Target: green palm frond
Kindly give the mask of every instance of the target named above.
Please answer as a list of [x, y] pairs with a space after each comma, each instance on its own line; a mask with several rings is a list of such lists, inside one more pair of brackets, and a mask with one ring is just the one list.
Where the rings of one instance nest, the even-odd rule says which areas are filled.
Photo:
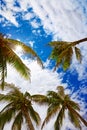
[[63, 60], [63, 64], [62, 62], [63, 66], [63, 70], [67, 70], [70, 66], [72, 60], [73, 50], [74, 49], [70, 48], [67, 50], [67, 52]]
[[65, 113], [65, 107], [63, 105], [59, 112], [56, 120], [55, 123], [54, 128], [55, 126], [55, 130], [60, 130], [61, 126], [62, 126], [63, 120], [65, 116], [64, 111]]
[[10, 108], [5, 111], [1, 113], [0, 114], [0, 129], [3, 130], [4, 126], [8, 121], [9, 123], [12, 118], [15, 111], [13, 108]]
[[[40, 117], [38, 113], [36, 112], [32, 106], [32, 98], [31, 98], [32, 96], [27, 92], [24, 94], [16, 87], [12, 84], [11, 83], [9, 88], [12, 89], [6, 94], [0, 94], [0, 101], [6, 101], [7, 103], [7, 105], [3, 107], [3, 108], [0, 112], [0, 129], [4, 130], [3, 129], [6, 123], [11, 121], [12, 118], [14, 118], [14, 121], [12, 126], [12, 130], [21, 130], [21, 126], [24, 119], [24, 117], [27, 124], [27, 126], [30, 130], [34, 130], [33, 123], [32, 125], [31, 116], [32, 118], [38, 126], [40, 122]], [[10, 84], [4, 83], [8, 86]], [[2, 120], [3, 118], [3, 122]]]
[[73, 123], [75, 127], [80, 129], [81, 130], [81, 126], [80, 121], [77, 115], [74, 115], [76, 114], [70, 111], [68, 111], [69, 118], [72, 123]]
[[1, 34], [0, 35], [0, 73], [1, 79], [0, 83], [2, 84], [1, 88], [4, 89], [4, 86], [5, 78], [7, 75], [7, 63], [11, 64], [17, 71], [21, 76], [28, 80], [30, 80], [30, 71], [29, 69], [18, 56], [14, 51], [14, 48], [18, 45], [22, 46], [23, 50], [23, 51], [25, 54], [29, 54], [32, 55], [36, 60], [37, 58], [37, 62], [43, 67], [43, 64], [41, 60], [34, 50], [28, 46], [21, 42], [13, 39], [10, 39], [3, 36], [5, 35]]
[[77, 60], [81, 63], [82, 59], [82, 57], [81, 50], [79, 48], [75, 47], [75, 52]]
[[51, 103], [55, 101], [56, 102], [62, 102], [63, 99], [61, 97], [57, 92], [52, 91], [48, 91], [47, 95], [49, 99], [50, 104]]
[[38, 103], [39, 104], [48, 104], [48, 100], [47, 96], [39, 94], [35, 94], [37, 95], [32, 95], [32, 99], [33, 101]]
[[40, 123], [40, 119], [41, 121], [39, 114], [34, 110], [32, 106], [29, 106], [29, 111], [32, 118], [37, 124], [38, 126]]
[[70, 112], [75, 114], [77, 116], [75, 117], [79, 117], [78, 118], [82, 123], [83, 121], [83, 123], [87, 128], [87, 121], [82, 118], [84, 117], [80, 116], [80, 114], [76, 111], [75, 111], [73, 107], [72, 108], [70, 104], [66, 104], [66, 106]]
[[31, 98], [31, 94], [29, 92], [25, 92], [24, 96], [29, 98], [30, 99]]
[[57, 86], [58, 94], [59, 95], [64, 96], [65, 95], [64, 91], [64, 87], [62, 86]]
[[21, 59], [17, 56], [15, 52], [13, 52], [10, 48], [7, 56], [7, 60], [9, 64], [10, 63], [20, 74], [22, 76], [27, 79], [30, 79], [30, 71], [28, 67], [23, 63]]
[[52, 91], [48, 91], [47, 94], [47, 96], [51, 97], [58, 98], [58, 96], [56, 92]]
[[49, 58], [55, 60], [56, 62], [56, 64], [54, 68], [54, 72], [61, 64], [63, 68], [63, 70], [67, 70], [70, 66], [72, 59], [73, 51], [73, 47], [75, 49], [76, 57], [79, 62], [80, 60], [80, 64], [82, 60], [82, 57], [80, 49], [76, 47], [77, 44], [87, 41], [87, 38], [83, 38], [83, 39], [76, 41], [72, 42], [62, 41], [54, 41], [49, 43], [48, 46], [49, 44], [52, 48], [53, 46], [53, 49], [51, 53]]
[[52, 116], [56, 114], [58, 112], [59, 106], [57, 105], [51, 105], [47, 112], [46, 118], [44, 120], [41, 127], [42, 130], [46, 122], [47, 123], [48, 123]]
[[7, 75], [7, 71], [6, 58], [3, 54], [3, 50], [4, 49], [0, 48], [0, 68], [1, 78], [0, 83], [1, 81], [1, 87], [2, 91], [4, 88], [4, 84], [5, 78]]
[[76, 103], [73, 101], [72, 100], [68, 100], [68, 102], [67, 103], [71, 105], [73, 109], [74, 109], [78, 111], [80, 111], [80, 107], [78, 103]]
[[26, 53], [31, 55], [35, 58], [36, 58], [38, 63], [43, 67], [43, 64], [41, 60], [35, 51], [30, 47], [24, 44], [24, 43], [17, 40], [11, 39], [6, 39], [6, 41], [7, 41], [9, 46], [14, 49], [15, 47], [19, 45], [20, 46], [21, 46], [23, 50], [23, 53], [27, 54]]
[[23, 118], [21, 110], [16, 116], [12, 125], [12, 130], [21, 130], [22, 122], [23, 124]]

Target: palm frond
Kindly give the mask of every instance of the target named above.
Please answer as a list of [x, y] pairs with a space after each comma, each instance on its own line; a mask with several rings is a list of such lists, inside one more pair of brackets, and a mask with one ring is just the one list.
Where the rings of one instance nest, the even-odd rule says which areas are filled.
[[81, 63], [82, 59], [82, 57], [81, 50], [79, 48], [75, 47], [75, 52], [77, 60]]
[[23, 124], [23, 118], [21, 110], [16, 116], [12, 125], [12, 130], [21, 130], [22, 122]]
[[64, 55], [63, 64], [63, 70], [67, 70], [70, 66], [72, 60], [73, 50], [71, 47], [67, 50], [65, 57]]
[[70, 104], [66, 104], [67, 107], [69, 111], [73, 113], [77, 116], [79, 116], [77, 117], [81, 120], [79, 121], [82, 121], [85, 126], [87, 126], [87, 121], [82, 118], [84, 117], [80, 116], [80, 114], [78, 112], [73, 109], [73, 106], [72, 108]]
[[74, 113], [70, 111], [68, 111], [69, 118], [71, 122], [76, 126], [74, 127], [81, 129], [80, 121], [77, 115]]
[[62, 99], [60, 95], [56, 92], [52, 91], [48, 91], [47, 95], [49, 99], [50, 102], [54, 102], [55, 101], [59, 102], [63, 100]]
[[79, 104], [74, 102], [75, 101], [70, 100], [66, 103], [69, 103], [72, 107], [74, 109], [80, 111], [80, 107]]
[[32, 106], [29, 106], [29, 112], [32, 118], [37, 124], [38, 126], [40, 123], [40, 119], [41, 121], [39, 114], [34, 110]]
[[38, 103], [39, 104], [48, 104], [48, 100], [47, 96], [38, 94], [34, 95], [31, 96], [33, 97], [31, 97], [33, 101]]
[[4, 87], [5, 78], [7, 75], [7, 71], [6, 58], [3, 54], [3, 50], [4, 49], [0, 48], [0, 68], [1, 80], [0, 79], [1, 84], [1, 88], [3, 91]]
[[14, 48], [19, 45], [22, 47], [24, 53], [26, 54], [26, 53], [31, 55], [35, 58], [36, 58], [38, 63], [43, 67], [43, 64], [41, 60], [34, 50], [30, 47], [24, 44], [24, 43], [17, 40], [11, 39], [6, 39], [8, 42], [10, 47], [13, 48]]
[[64, 111], [65, 113], [65, 107], [63, 105], [59, 112], [56, 120], [55, 123], [54, 128], [55, 126], [55, 130], [60, 130], [61, 127], [63, 122], [63, 118], [65, 117]]
[[7, 54], [7, 59], [8, 63], [10, 63], [20, 74], [22, 76], [27, 79], [30, 79], [30, 70], [29, 69], [22, 61], [17, 55], [15, 52], [10, 49], [9, 48], [8, 56]]
[[47, 123], [48, 123], [52, 116], [55, 115], [59, 108], [59, 106], [57, 105], [54, 105], [50, 106], [50, 107], [47, 112], [46, 118], [44, 120], [42, 124], [41, 129], [43, 129], [43, 128], [46, 122]]
[[10, 108], [5, 111], [1, 113], [0, 114], [0, 129], [3, 130], [5, 124], [11, 120], [15, 111], [14, 110], [13, 108]]

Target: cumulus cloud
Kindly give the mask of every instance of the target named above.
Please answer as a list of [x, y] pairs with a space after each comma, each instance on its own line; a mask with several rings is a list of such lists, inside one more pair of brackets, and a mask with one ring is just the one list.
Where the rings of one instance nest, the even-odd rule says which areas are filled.
[[[11, 68], [11, 66], [8, 66], [8, 71], [9, 69], [8, 74], [7, 81], [11, 83], [12, 82], [19, 86], [23, 89], [25, 90], [27, 89], [31, 91], [33, 93], [46, 93], [46, 91], [50, 89], [55, 90], [58, 85], [62, 84], [62, 79], [61, 75], [59, 75], [56, 71], [55, 73], [51, 70], [47, 69], [43, 69], [38, 65], [36, 61], [28, 61], [26, 60], [24, 61], [29, 68], [30, 68], [31, 72], [31, 82], [23, 80], [19, 75], [19, 74], [16, 73], [14, 69]], [[15, 76], [10, 76], [13, 75]], [[14, 71], [11, 71], [12, 70]]]

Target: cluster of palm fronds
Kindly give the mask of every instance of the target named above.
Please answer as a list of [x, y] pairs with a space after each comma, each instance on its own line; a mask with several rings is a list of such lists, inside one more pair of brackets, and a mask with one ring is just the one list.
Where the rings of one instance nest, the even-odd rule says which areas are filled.
[[27, 53], [30, 54], [35, 58], [36, 58], [38, 62], [42, 67], [43, 65], [41, 60], [34, 50], [30, 47], [19, 41], [12, 39], [10, 39], [6, 37], [2, 34], [0, 34], [0, 78], [1, 76], [0, 81], [2, 85], [1, 86], [3, 90], [4, 88], [4, 84], [5, 78], [7, 75], [7, 63], [11, 64], [17, 71], [17, 72], [21, 73], [19, 74], [25, 78], [30, 80], [30, 71], [29, 69], [22, 61], [14, 51], [15, 47], [19, 45], [22, 47], [24, 55], [25, 54]]
[[[16, 46], [20, 45], [22, 47], [24, 55], [25, 54], [27, 53], [30, 54], [36, 59], [37, 59], [38, 63], [43, 67], [42, 61], [41, 60], [34, 50], [30, 47], [19, 41], [5, 37], [3, 34], [0, 34], [0, 88], [3, 90], [6, 86], [10, 88], [12, 90], [6, 94], [0, 94], [0, 101], [6, 101], [6, 105], [7, 104], [0, 112], [0, 129], [3, 130], [6, 123], [10, 122], [13, 117], [14, 117], [13, 123], [11, 129], [14, 130], [21, 130], [22, 124], [25, 118], [26, 124], [27, 122], [27, 127], [29, 130], [33, 130], [35, 129], [33, 125], [32, 120], [33, 119], [36, 123], [38, 126], [40, 123], [40, 118], [39, 114], [35, 111], [32, 105], [34, 101], [35, 102], [40, 104], [44, 104], [44, 103], [48, 105], [47, 115], [45, 119], [42, 124], [41, 129], [43, 129], [43, 127], [51, 118], [56, 112], [57, 116], [54, 126], [54, 129], [56, 130], [60, 130], [61, 127], [64, 119], [66, 110], [68, 110], [68, 114], [72, 123], [76, 126], [74, 127], [81, 129], [81, 123], [82, 121], [84, 125], [87, 126], [87, 122], [81, 117], [77, 111], [81, 110], [80, 109], [79, 105], [70, 99], [69, 95], [67, 95], [64, 93], [64, 89], [62, 86], [58, 86], [58, 92], [50, 91], [49, 91], [45, 97], [45, 95], [41, 95], [35, 94], [37, 95], [31, 95], [31, 94], [27, 92], [24, 94], [17, 88], [12, 84], [5, 83], [5, 77], [7, 77], [7, 63], [11, 64], [23, 77], [30, 80], [30, 70], [23, 62], [20, 58], [15, 52], [14, 50]], [[82, 61], [82, 56], [81, 51], [80, 49], [76, 47], [76, 45], [82, 42], [87, 41], [87, 38], [85, 38], [80, 40], [72, 42], [61, 41], [57, 41], [51, 42], [48, 44], [53, 47], [52, 54], [51, 52], [50, 58], [54, 59], [56, 62], [56, 64], [54, 70], [60, 65], [62, 65], [64, 70], [68, 69], [70, 66], [72, 60], [73, 50], [75, 51], [76, 56], [77, 60]]]
[[0, 101], [6, 101], [6, 105], [0, 112], [0, 129], [3, 130], [6, 123], [9, 123], [14, 117], [13, 123], [11, 129], [12, 130], [21, 130], [22, 125], [25, 119], [27, 126], [27, 127], [29, 130], [33, 130], [35, 129], [33, 124], [32, 121], [35, 121], [37, 125], [40, 125], [40, 120], [41, 120], [40, 116], [34, 109], [32, 105], [33, 105], [33, 102], [35, 102], [41, 105], [43, 104], [48, 105], [47, 115], [42, 124], [41, 128], [42, 130], [44, 126], [52, 117], [52, 116], [56, 114], [57, 116], [54, 126], [54, 129], [56, 130], [60, 130], [61, 127], [63, 123], [63, 119], [65, 118], [65, 113], [68, 109], [68, 114], [70, 118], [69, 118], [72, 123], [73, 123], [75, 127], [81, 129], [81, 123], [82, 121], [84, 125], [87, 126], [87, 122], [81, 117], [77, 111], [80, 111], [80, 109], [79, 105], [70, 99], [69, 95], [68, 95], [64, 93], [64, 89], [62, 86], [58, 86], [57, 89], [58, 90], [57, 92], [53, 91], [48, 91], [47, 95], [39, 95], [41, 94], [32, 95], [28, 92], [24, 92], [26, 93], [24, 94], [16, 87], [12, 84], [7, 84], [7, 83], [4, 85], [9, 86], [10, 86], [10, 91], [6, 94], [0, 94]]
[[82, 59], [82, 57], [81, 50], [77, 47], [75, 46], [78, 44], [82, 42], [83, 42], [87, 41], [87, 38], [82, 39], [77, 41], [72, 42], [60, 41], [54, 41], [49, 43], [49, 45], [53, 47], [52, 54], [51, 52], [50, 59], [54, 59], [56, 62], [56, 64], [54, 70], [60, 66], [58, 65], [62, 65], [63, 69], [66, 70], [69, 68], [72, 61], [73, 52], [75, 52], [76, 57], [79, 62], [81, 63]]

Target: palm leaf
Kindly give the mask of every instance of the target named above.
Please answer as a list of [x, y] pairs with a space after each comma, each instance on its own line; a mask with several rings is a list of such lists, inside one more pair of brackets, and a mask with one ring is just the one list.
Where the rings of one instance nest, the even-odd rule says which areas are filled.
[[36, 58], [38, 63], [43, 67], [43, 64], [41, 60], [34, 50], [30, 47], [26, 45], [22, 42], [12, 39], [6, 39], [6, 41], [7, 41], [9, 46], [12, 48], [14, 48], [19, 45], [20, 46], [22, 47], [24, 53], [30, 54], [31, 55]]
[[33, 101], [38, 103], [41, 104], [47, 104], [48, 103], [48, 99], [47, 96], [38, 94], [34, 95], [31, 96], [31, 97]]
[[81, 63], [82, 59], [82, 57], [81, 52], [79, 48], [75, 47], [75, 52], [77, 60]]
[[16, 116], [12, 125], [12, 130], [21, 130], [22, 122], [23, 124], [23, 118], [21, 110]]
[[43, 129], [43, 128], [46, 122], [47, 123], [48, 123], [52, 116], [55, 115], [59, 108], [59, 106], [57, 105], [54, 105], [50, 106], [50, 107], [47, 112], [47, 115], [42, 124], [41, 129]]
[[54, 128], [55, 126], [55, 130], [60, 130], [61, 125], [62, 127], [63, 119], [65, 116], [64, 111], [65, 113], [65, 107], [63, 105], [59, 112], [56, 120], [55, 123]]
[[67, 50], [67, 52], [63, 60], [63, 70], [67, 70], [70, 66], [72, 60], [73, 50], [71, 47]]
[[69, 111], [75, 114], [80, 120], [80, 122], [81, 120], [86, 127], [87, 125], [87, 121], [86, 121], [81, 117], [83, 116], [79, 116], [81, 115], [76, 111], [73, 109], [73, 106], [72, 108], [70, 104], [66, 104], [67, 107]]
[[25, 67], [25, 65], [22, 61], [16, 54], [17, 53], [14, 53], [10, 48], [7, 56], [7, 60], [9, 64], [10, 63], [20, 74], [22, 76], [27, 79], [30, 79], [30, 72], [29, 67], [28, 69], [26, 65]]
[[14, 112], [15, 112], [13, 108], [10, 108], [5, 111], [1, 113], [0, 114], [0, 129], [3, 130], [4, 126], [6, 123], [7, 122], [9, 122], [13, 116]]
[[32, 118], [37, 124], [38, 126], [40, 123], [40, 119], [41, 121], [39, 114], [34, 110], [32, 106], [29, 106], [29, 111]]
[[70, 111], [68, 113], [70, 121], [76, 126], [74, 127], [81, 129], [80, 120], [79, 120], [77, 115], [74, 113]]
[[0, 83], [1, 81], [1, 87], [2, 91], [4, 88], [4, 84], [5, 78], [7, 75], [7, 71], [6, 58], [3, 54], [3, 50], [4, 49], [0, 48], [0, 68], [1, 78]]

